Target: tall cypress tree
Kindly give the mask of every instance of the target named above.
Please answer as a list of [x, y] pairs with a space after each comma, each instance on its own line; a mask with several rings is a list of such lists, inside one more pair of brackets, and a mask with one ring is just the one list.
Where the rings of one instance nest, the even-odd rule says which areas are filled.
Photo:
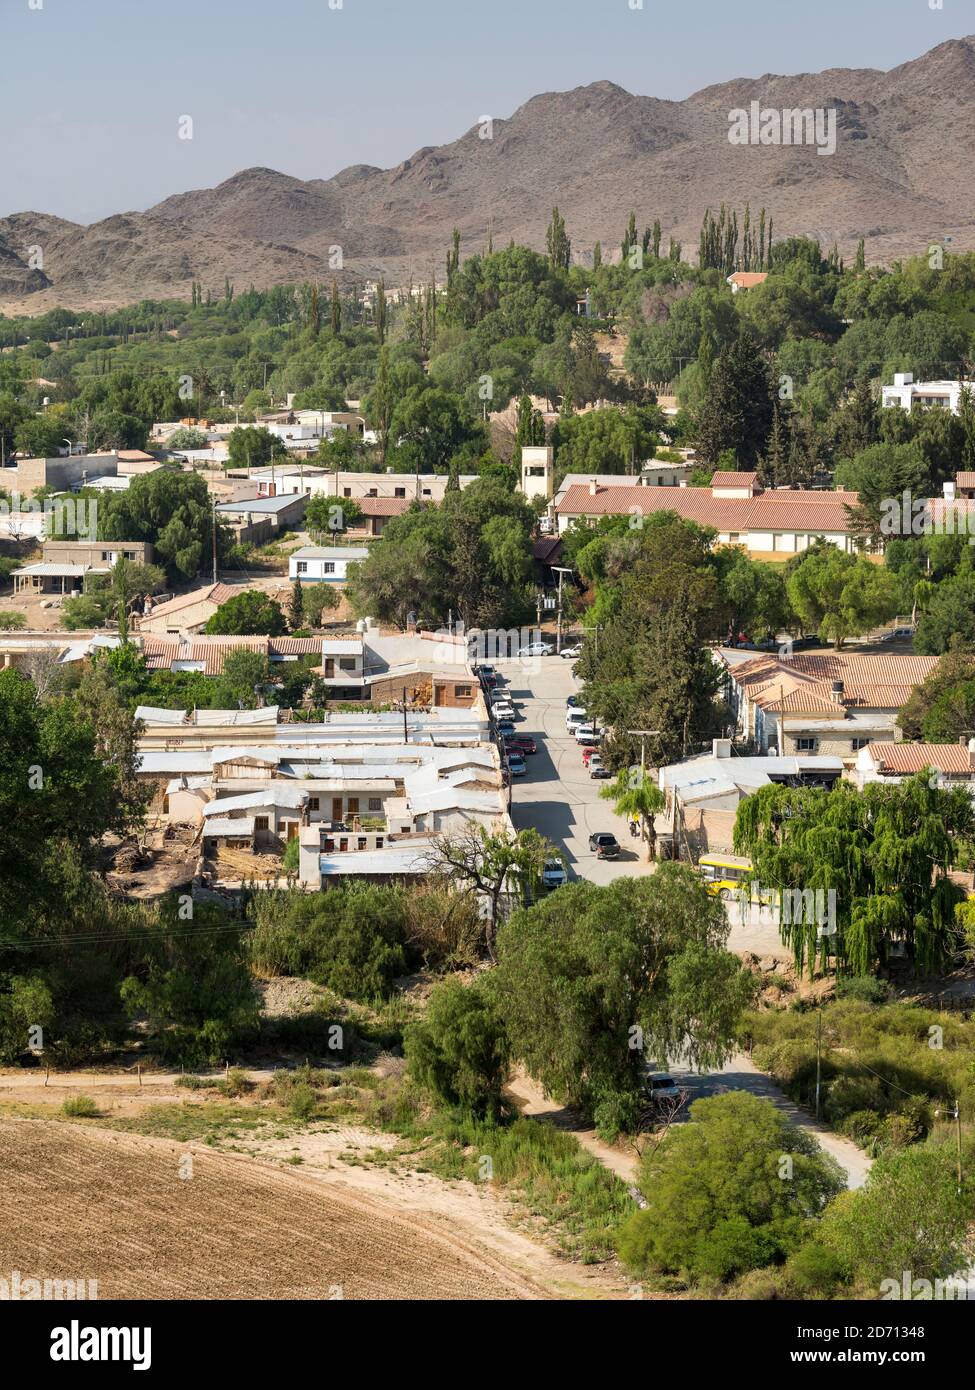
[[330, 324], [332, 334], [337, 336], [341, 329], [341, 308], [339, 300], [336, 280], [333, 277], [331, 285]]
[[774, 411], [773, 388], [768, 363], [754, 344], [743, 334], [719, 355], [712, 371], [708, 390], [699, 413], [696, 434], [699, 453], [706, 464], [715, 465], [723, 451], [734, 450], [740, 469], [754, 469], [767, 447]]

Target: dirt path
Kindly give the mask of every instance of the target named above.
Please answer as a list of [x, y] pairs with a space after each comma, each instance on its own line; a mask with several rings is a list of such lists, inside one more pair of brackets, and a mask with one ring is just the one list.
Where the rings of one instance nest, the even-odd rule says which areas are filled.
[[545, 1121], [573, 1135], [584, 1149], [629, 1185], [636, 1182], [639, 1165], [638, 1156], [615, 1148], [599, 1140], [592, 1128], [584, 1124], [574, 1112], [546, 1097], [541, 1087], [520, 1068], [507, 1088], [518, 1103], [522, 1113]]

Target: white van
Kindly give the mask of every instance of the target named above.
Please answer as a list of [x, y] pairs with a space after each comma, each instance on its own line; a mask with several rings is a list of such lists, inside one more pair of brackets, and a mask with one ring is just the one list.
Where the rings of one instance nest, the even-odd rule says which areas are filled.
[[588, 719], [587, 713], [579, 707], [571, 707], [566, 709], [566, 729], [568, 733], [573, 734], [576, 728], [586, 723]]

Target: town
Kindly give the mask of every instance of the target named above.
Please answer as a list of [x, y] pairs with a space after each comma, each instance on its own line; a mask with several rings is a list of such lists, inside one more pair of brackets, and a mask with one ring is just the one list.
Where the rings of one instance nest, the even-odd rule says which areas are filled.
[[[85, 1287], [119, 1300], [546, 1299], [772, 1304], [971, 1297], [975, 1124], [975, 255], [973, 237], [924, 237], [892, 256], [864, 226], [827, 242], [745, 174], [740, 199], [703, 208], [695, 241], [661, 189], [594, 239], [568, 206], [478, 234], [444, 223], [438, 257], [409, 272], [377, 251], [322, 274], [185, 274], [169, 293], [123, 298], [59, 288], [57, 253], [40, 280], [0, 261], [0, 814], [0, 1144], [15, 1203], [0, 1229], [0, 1287]], [[799, 93], [812, 168], [845, 158], [845, 116], [828, 128]]]

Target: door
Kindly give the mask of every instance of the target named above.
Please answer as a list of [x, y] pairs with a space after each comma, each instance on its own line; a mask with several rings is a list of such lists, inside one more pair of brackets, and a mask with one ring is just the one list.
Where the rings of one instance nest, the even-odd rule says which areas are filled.
[[332, 802], [332, 821], [341, 821], [343, 818], [343, 802], [341, 797], [333, 797]]

